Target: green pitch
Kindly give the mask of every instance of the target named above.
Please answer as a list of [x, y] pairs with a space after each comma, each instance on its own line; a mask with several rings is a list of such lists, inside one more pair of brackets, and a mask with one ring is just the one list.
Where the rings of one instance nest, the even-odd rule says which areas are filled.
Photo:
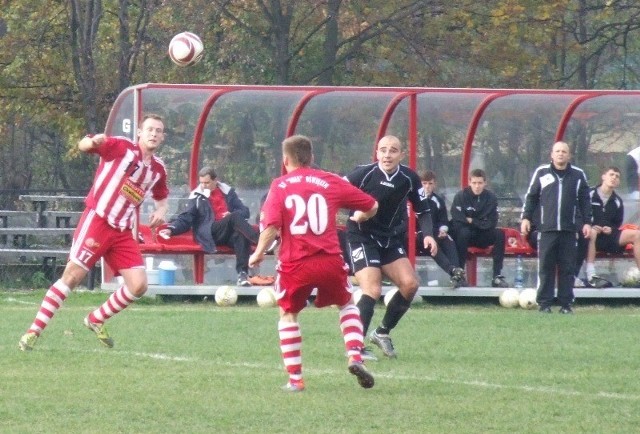
[[[112, 350], [101, 347], [94, 335], [82, 326], [83, 317], [107, 297], [102, 293], [74, 293], [55, 317], [31, 353], [20, 352], [16, 344], [34, 316], [44, 292], [0, 292], [0, 431], [15, 433], [101, 432], [154, 433], [461, 433], [636, 432], [640, 423], [640, 309], [636, 306], [577, 305], [575, 316], [545, 315], [519, 309], [505, 309], [486, 301], [475, 304], [426, 304], [413, 307], [393, 334], [399, 359], [368, 363], [377, 380], [374, 389], [363, 390], [348, 372], [335, 309], [308, 309], [301, 314], [306, 391], [292, 395], [279, 390], [288, 378], [282, 369], [276, 330], [277, 309], [258, 308], [253, 300], [223, 309], [211, 303], [161, 303], [145, 299], [107, 323], [116, 346]], [[378, 304], [374, 324], [380, 321], [384, 306]]]

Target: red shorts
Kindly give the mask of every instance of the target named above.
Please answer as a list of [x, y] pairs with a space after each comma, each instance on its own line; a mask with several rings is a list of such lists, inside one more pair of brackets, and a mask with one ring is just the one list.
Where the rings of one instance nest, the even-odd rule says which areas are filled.
[[85, 209], [73, 236], [73, 242], [69, 256], [69, 260], [79, 265], [88, 271], [93, 267], [98, 260], [102, 257], [112, 270], [118, 275], [118, 271], [122, 269], [139, 268], [144, 268], [144, 262], [137, 243], [134, 239], [131, 230], [122, 231], [109, 225], [106, 220], [100, 217], [91, 209]]
[[348, 279], [348, 267], [341, 255], [315, 255], [304, 260], [291, 263], [279, 263], [276, 268], [278, 273], [275, 284], [275, 290], [279, 305], [286, 313], [298, 313], [306, 306], [307, 300], [311, 295], [313, 290], [317, 289], [315, 304], [318, 308], [334, 304], [340, 306], [347, 303], [351, 298], [351, 285]]

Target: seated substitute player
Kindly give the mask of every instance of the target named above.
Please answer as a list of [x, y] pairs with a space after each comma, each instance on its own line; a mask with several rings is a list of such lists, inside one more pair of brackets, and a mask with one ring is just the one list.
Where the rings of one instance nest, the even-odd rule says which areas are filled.
[[430, 249], [425, 249], [422, 242], [423, 238], [422, 232], [418, 230], [417, 235], [416, 249], [418, 254], [423, 254], [432, 256], [435, 262], [446, 272], [451, 276], [451, 284], [453, 288], [467, 285], [465, 273], [464, 269], [458, 266], [459, 262], [455, 243], [448, 233], [449, 229], [448, 226], [449, 222], [447, 208], [444, 198], [435, 192], [437, 185], [435, 172], [428, 170], [424, 170], [419, 172], [420, 179], [431, 209], [431, 214], [433, 222], [433, 229], [434, 237], [439, 247], [437, 254], [431, 255]]
[[503, 231], [497, 227], [498, 221], [497, 198], [495, 194], [486, 188], [486, 175], [483, 169], [475, 169], [470, 172], [469, 181], [469, 186], [458, 192], [454, 197], [451, 208], [453, 237], [456, 244], [460, 268], [464, 267], [468, 248], [470, 246], [485, 248], [492, 246], [493, 270], [492, 287], [509, 287], [502, 273], [505, 248], [505, 236]]
[[[375, 304], [381, 295], [383, 273], [399, 288], [389, 302], [381, 323], [369, 336], [370, 342], [379, 347], [385, 356], [395, 359], [396, 353], [389, 333], [397, 325], [409, 308], [419, 286], [418, 277], [406, 253], [407, 213], [407, 201], [411, 201], [419, 221], [419, 226], [424, 236], [423, 241], [424, 248], [429, 249], [433, 255], [437, 255], [438, 245], [432, 235], [433, 227], [429, 205], [419, 177], [416, 172], [406, 166], [399, 164], [406, 154], [398, 137], [388, 135], [378, 141], [376, 154], [378, 162], [358, 167], [346, 176], [351, 184], [372, 195], [379, 203], [378, 213], [369, 221], [358, 223], [351, 220], [347, 222], [347, 230], [352, 269], [363, 293], [358, 303], [365, 334], [373, 317]], [[363, 357], [374, 361], [375, 355], [366, 348], [363, 352]]]
[[159, 231], [159, 235], [165, 238], [192, 230], [196, 241], [206, 253], [212, 253], [216, 252], [216, 244], [227, 245], [232, 247], [236, 256], [236, 270], [238, 274], [237, 285], [242, 286], [251, 286], [248, 274], [248, 260], [252, 244], [257, 244], [259, 233], [249, 223], [250, 212], [238, 196], [234, 188], [218, 180], [215, 170], [211, 167], [204, 166], [199, 172], [199, 185], [190, 194], [186, 208], [164, 228]]
[[312, 292], [316, 288], [315, 306], [320, 307], [339, 305], [339, 323], [348, 357], [348, 371], [355, 376], [363, 388], [374, 387], [374, 378], [364, 366], [361, 355], [363, 344], [363, 329], [358, 309], [353, 302], [348, 277], [348, 268], [344, 260], [338, 239], [336, 224], [336, 215], [340, 208], [356, 210], [350, 218], [360, 224], [375, 215], [378, 206], [376, 201], [335, 174], [311, 167], [313, 156], [311, 140], [304, 136], [291, 136], [282, 142], [283, 162], [287, 174], [276, 179], [272, 183], [261, 213], [261, 224], [262, 230], [256, 249], [249, 259], [249, 264], [252, 268], [262, 262], [266, 251], [279, 234], [281, 243], [278, 255], [277, 275], [275, 290], [280, 312], [278, 330], [283, 361], [289, 376], [289, 381], [284, 387], [285, 391], [299, 392], [305, 389], [303, 377], [301, 352], [302, 336], [297, 316], [305, 307]]
[[628, 244], [632, 244], [635, 263], [640, 269], [640, 230], [630, 229], [619, 229], [624, 220], [624, 207], [622, 199], [615, 190], [620, 184], [621, 169], [611, 165], [601, 174], [601, 184], [590, 190], [590, 199], [593, 216], [593, 223], [589, 240], [586, 264], [586, 273], [589, 285], [598, 288], [612, 286], [611, 282], [595, 274], [595, 262], [596, 252], [622, 253]]

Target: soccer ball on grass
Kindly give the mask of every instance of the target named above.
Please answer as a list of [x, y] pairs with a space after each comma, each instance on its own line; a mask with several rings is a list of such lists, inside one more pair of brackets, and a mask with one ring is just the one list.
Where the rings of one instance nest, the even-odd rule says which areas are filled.
[[238, 296], [236, 289], [233, 286], [221, 286], [216, 290], [215, 295], [215, 299], [216, 303], [220, 306], [231, 306], [236, 304]]
[[269, 287], [265, 287], [259, 291], [256, 297], [257, 304], [261, 307], [272, 307], [276, 305], [276, 297], [273, 288]]
[[[394, 287], [388, 291], [385, 295], [383, 301], [384, 299], [384, 303], [387, 307], [390, 301], [398, 290], [398, 288]], [[423, 302], [423, 298], [416, 292], [411, 302], [411, 304], [419, 304]]]
[[398, 290], [398, 288], [396, 287], [394, 287], [385, 293], [383, 301], [384, 301], [385, 306], [389, 306], [388, 305], [390, 301]]
[[625, 273], [623, 279], [621, 283], [623, 287], [640, 288], [640, 270], [635, 266], [628, 269]]
[[537, 305], [536, 299], [537, 297], [537, 293], [536, 289], [532, 288], [527, 288], [520, 292], [519, 299], [519, 304], [521, 308], [526, 309], [534, 309]]
[[508, 308], [513, 308], [519, 306], [519, 300], [520, 294], [518, 290], [513, 288], [510, 288], [503, 291], [499, 296], [499, 302], [501, 306]]
[[355, 289], [352, 294], [352, 297], [354, 304], [357, 304], [362, 296], [362, 291], [359, 287], [358, 289]]

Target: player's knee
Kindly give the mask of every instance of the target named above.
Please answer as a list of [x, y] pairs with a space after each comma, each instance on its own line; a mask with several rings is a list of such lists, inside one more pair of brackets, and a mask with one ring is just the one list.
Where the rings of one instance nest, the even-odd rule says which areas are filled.
[[83, 268], [73, 262], [69, 261], [66, 266], [61, 279], [69, 288], [75, 288], [83, 280], [87, 273]]
[[419, 282], [415, 276], [408, 276], [402, 279], [402, 281], [398, 282], [398, 287], [401, 293], [405, 296], [413, 297], [417, 291], [419, 286]]
[[132, 295], [136, 297], [140, 297], [144, 295], [146, 293], [148, 286], [146, 279], [143, 280], [134, 282], [129, 286], [128, 284], [128, 288]]
[[381, 286], [379, 285], [360, 285], [360, 289], [361, 289], [363, 294], [368, 296], [375, 300], [379, 299], [381, 295]]
[[138, 273], [136, 269], [134, 273], [124, 274], [126, 286], [133, 296], [140, 297], [146, 293], [148, 286], [147, 277], [145, 272]]

